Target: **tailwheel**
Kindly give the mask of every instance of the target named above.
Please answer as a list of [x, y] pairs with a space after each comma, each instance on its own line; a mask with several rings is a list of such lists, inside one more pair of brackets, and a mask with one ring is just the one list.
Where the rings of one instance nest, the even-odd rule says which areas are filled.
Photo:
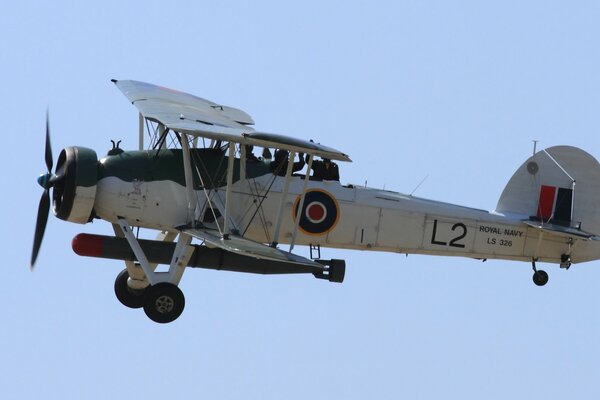
[[144, 299], [145, 289], [138, 290], [130, 288], [128, 284], [129, 275], [127, 269], [120, 272], [115, 280], [114, 288], [117, 299], [124, 305], [127, 307], [135, 309], [142, 308], [144, 304]]
[[543, 270], [538, 270], [534, 272], [533, 277], [533, 282], [538, 286], [543, 286], [548, 282], [549, 278], [547, 273]]
[[543, 286], [548, 282], [549, 278], [547, 273], [543, 270], [538, 270], [536, 267], [536, 260], [538, 259], [533, 259], [532, 262], [532, 268], [534, 272], [533, 277], [533, 282], [538, 286]]
[[147, 287], [143, 305], [145, 314], [153, 321], [159, 323], [168, 323], [174, 321], [180, 316], [184, 309], [185, 303], [185, 299], [183, 293], [176, 285], [167, 282], [163, 282]]

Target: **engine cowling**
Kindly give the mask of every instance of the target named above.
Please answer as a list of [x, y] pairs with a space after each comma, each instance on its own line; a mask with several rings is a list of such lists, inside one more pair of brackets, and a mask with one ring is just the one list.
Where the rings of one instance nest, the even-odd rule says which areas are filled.
[[59, 156], [56, 167], [56, 171], [64, 170], [64, 179], [62, 179], [54, 185], [52, 197], [53, 201], [53, 212], [59, 218], [66, 221], [84, 224], [92, 220], [93, 216], [93, 209], [96, 193], [96, 189], [98, 178], [98, 161], [96, 152], [90, 148], [79, 147], [68, 147], [62, 150]]

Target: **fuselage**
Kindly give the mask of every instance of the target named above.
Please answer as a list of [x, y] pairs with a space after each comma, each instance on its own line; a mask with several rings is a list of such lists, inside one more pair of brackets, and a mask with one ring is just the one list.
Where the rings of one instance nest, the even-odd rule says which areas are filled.
[[[501, 215], [493, 212], [424, 199], [395, 192], [353, 185], [342, 185], [336, 181], [309, 180], [302, 210], [297, 210], [304, 187], [304, 175], [291, 177], [288, 193], [283, 203], [281, 230], [277, 240], [279, 244], [317, 245], [336, 248], [396, 252], [400, 253], [460, 256], [483, 259], [497, 258], [529, 261], [535, 257], [541, 261], [560, 262], [560, 257], [566, 250], [565, 243], [558, 238], [546, 237], [540, 240], [538, 231], [523, 225], [522, 217]], [[126, 152], [100, 159], [94, 211], [95, 216], [113, 223], [120, 217], [125, 218], [131, 225], [154, 229], [171, 230], [187, 224], [187, 199], [180, 150]], [[239, 160], [235, 159], [231, 222], [236, 230], [249, 239], [265, 243], [272, 241], [286, 178], [272, 174], [268, 162], [247, 163], [245, 179], [239, 179]], [[222, 226], [224, 212], [227, 157], [221, 152], [210, 148], [192, 151], [196, 167], [194, 185], [196, 197], [196, 220], [209, 227]], [[587, 261], [596, 258], [597, 247], [585, 243], [572, 256], [574, 262]], [[296, 227], [296, 216], [301, 217]]]
[[[145, 132], [150, 134], [155, 151], [122, 151], [116, 142], [106, 157], [99, 160], [94, 150], [76, 145], [61, 150], [54, 171], [48, 117], [46, 122], [45, 171], [38, 180], [43, 191], [38, 208], [30, 268], [36, 264], [51, 205], [56, 218], [83, 225], [97, 218], [113, 224], [115, 236], [80, 234], [74, 237], [71, 248], [79, 255], [125, 261], [125, 268], [115, 279], [115, 294], [123, 306], [142, 309], [156, 323], [174, 322], [185, 308], [185, 298], [178, 286], [186, 267], [193, 267], [263, 274], [311, 274], [317, 278], [341, 284], [346, 274], [346, 260], [321, 258], [320, 247], [358, 250], [465, 257], [483, 260], [504, 259], [531, 262], [534, 283], [540, 287], [548, 283], [548, 274], [535, 266], [537, 261], [560, 263], [560, 268], [569, 268], [572, 263], [600, 259], [600, 164], [593, 156], [573, 146], [554, 146], [535, 153], [519, 167], [503, 189], [494, 212], [471, 208], [358, 185], [340, 184], [337, 166], [327, 162], [352, 161], [347, 154], [316, 142], [253, 130], [253, 119], [243, 111], [191, 95], [142, 82], [112, 80], [139, 112], [139, 147], [143, 149]], [[151, 241], [139, 237], [136, 227], [162, 231]], [[311, 259], [293, 252], [295, 245], [311, 246]], [[254, 146], [263, 148], [264, 160], [254, 157]], [[165, 149], [167, 140], [182, 148]], [[169, 265], [167, 270], [156, 268], [158, 264]], [[306, 164], [310, 172], [300, 173]]]

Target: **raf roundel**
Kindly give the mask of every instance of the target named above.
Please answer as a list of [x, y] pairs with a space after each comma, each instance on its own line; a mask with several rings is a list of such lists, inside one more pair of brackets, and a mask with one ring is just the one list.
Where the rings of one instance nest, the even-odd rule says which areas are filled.
[[[339, 218], [339, 207], [336, 200], [327, 192], [320, 190], [311, 190], [306, 193], [303, 206], [300, 215], [299, 227], [302, 232], [311, 235], [321, 235], [327, 233], [335, 227]], [[295, 202], [293, 210], [294, 223], [298, 214], [298, 210], [300, 199], [299, 195]]]

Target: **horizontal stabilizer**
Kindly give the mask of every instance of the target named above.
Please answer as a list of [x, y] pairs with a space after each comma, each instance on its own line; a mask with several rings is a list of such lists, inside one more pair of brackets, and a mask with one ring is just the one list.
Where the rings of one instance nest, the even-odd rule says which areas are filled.
[[538, 221], [533, 221], [525, 220], [524, 223], [530, 227], [537, 229], [549, 234], [558, 236], [567, 237], [575, 237], [580, 239], [589, 240], [600, 240], [600, 236], [595, 235], [576, 228], [568, 227], [555, 224], [547, 223], [542, 223]]

